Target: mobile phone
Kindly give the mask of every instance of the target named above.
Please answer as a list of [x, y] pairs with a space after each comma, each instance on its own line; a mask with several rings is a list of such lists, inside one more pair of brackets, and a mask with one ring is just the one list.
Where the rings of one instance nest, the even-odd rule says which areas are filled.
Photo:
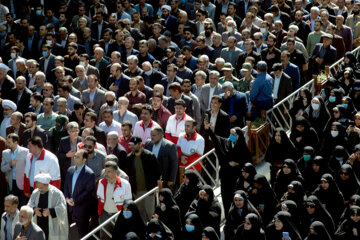
[[289, 232], [282, 232], [282, 239], [285, 240], [289, 240]]
[[265, 208], [264, 204], [259, 204], [259, 208], [264, 211], [264, 206]]
[[205, 115], [205, 120], [208, 124], [209, 122], [209, 117], [206, 113]]

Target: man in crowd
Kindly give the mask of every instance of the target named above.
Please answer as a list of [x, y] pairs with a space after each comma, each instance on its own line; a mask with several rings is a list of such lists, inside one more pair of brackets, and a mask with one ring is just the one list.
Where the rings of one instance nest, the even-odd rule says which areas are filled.
[[34, 211], [32, 207], [28, 206], [24, 206], [20, 208], [19, 217], [19, 222], [15, 224], [13, 239], [24, 239], [24, 237], [28, 240], [46, 240], [45, 235], [43, 231], [36, 223], [32, 221], [34, 213]]
[[142, 106], [141, 117], [142, 120], [138, 121], [135, 125], [133, 133], [136, 136], [140, 136], [142, 139], [142, 143], [145, 144], [146, 140], [150, 138], [150, 134], [152, 127], [158, 126], [160, 125], [151, 119], [151, 118], [153, 111], [152, 107], [150, 105], [146, 104]]
[[18, 208], [19, 204], [19, 200], [17, 196], [11, 194], [7, 196], [6, 196], [4, 200], [4, 208], [5, 212], [3, 213], [1, 217], [0, 234], [1, 239], [8, 240], [12, 240], [14, 236], [14, 229], [16, 224], [19, 220], [19, 212]]

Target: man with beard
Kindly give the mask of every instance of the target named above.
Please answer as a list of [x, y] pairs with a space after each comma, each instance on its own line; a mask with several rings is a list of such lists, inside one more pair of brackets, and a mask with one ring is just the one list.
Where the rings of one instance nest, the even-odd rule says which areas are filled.
[[287, 48], [290, 53], [290, 62], [294, 64], [299, 67], [300, 75], [300, 86], [302, 86], [306, 81], [306, 73], [308, 69], [308, 64], [305, 56], [304, 53], [297, 49], [296, 48], [296, 44], [295, 39], [291, 38], [290, 37], [287, 41]]
[[185, 56], [181, 54], [181, 55], [178, 56], [176, 60], [176, 64], [178, 68], [176, 75], [182, 79], [191, 79], [192, 77], [193, 71], [184, 65], [186, 65], [186, 60]]
[[209, 60], [212, 64], [215, 60], [214, 55], [215, 57], [215, 54], [214, 49], [206, 44], [206, 40], [205, 37], [201, 36], [198, 36], [196, 39], [196, 41], [198, 45], [194, 50], [193, 55], [196, 57], [198, 57], [202, 55], [207, 55], [209, 59]]
[[99, 127], [107, 134], [112, 131], [114, 131], [118, 133], [121, 137], [121, 124], [118, 122], [114, 120], [113, 111], [110, 109], [105, 109], [105, 111], [103, 113], [103, 117], [104, 121], [99, 124]]
[[142, 106], [141, 115], [141, 120], [136, 123], [135, 125], [133, 134], [136, 136], [140, 136], [142, 139], [142, 143], [145, 144], [146, 140], [150, 138], [151, 134], [151, 128], [159, 125], [158, 123], [153, 121], [151, 118], [153, 111], [153, 110], [151, 106], [147, 104], [146, 104]]
[[6, 139], [6, 129], [10, 124], [10, 119], [11, 115], [17, 108], [16, 104], [10, 100], [4, 100], [2, 101], [3, 115], [4, 117], [1, 123], [0, 128], [0, 136]]
[[14, 235], [14, 231], [15, 225], [19, 220], [19, 212], [18, 208], [19, 202], [19, 198], [16, 196], [11, 194], [11, 195], [6, 196], [4, 200], [4, 208], [5, 212], [2, 214], [1, 219], [0, 238], [6, 240], [12, 240]]
[[345, 25], [349, 27], [353, 30], [353, 47], [354, 49], [358, 46], [360, 45], [360, 25], [358, 24], [357, 24], [360, 20], [359, 12], [360, 10], [360, 3], [356, 2], [354, 5], [351, 15], [347, 17]]
[[77, 53], [78, 47], [78, 46], [76, 43], [72, 42], [68, 44], [67, 50], [68, 56], [67, 54], [64, 58], [64, 66], [73, 70], [74, 71], [75, 71], [75, 67], [79, 64], [79, 57]]
[[14, 231], [14, 238], [12, 239], [18, 239], [37, 240], [45, 240], [45, 235], [41, 228], [32, 221], [32, 218], [34, 214], [34, 210], [30, 207], [28, 206], [24, 206], [20, 208], [19, 217], [19, 221], [16, 225]]
[[184, 46], [188, 46], [192, 49], [190, 50], [194, 50], [197, 45], [196, 41], [193, 38], [193, 29], [191, 27], [187, 26], [185, 26], [183, 32], [184, 30], [185, 38], [185, 39], [180, 41], [180, 48], [183, 48]]
[[163, 104], [163, 95], [158, 93], [154, 95], [152, 99], [152, 106], [153, 110], [152, 119], [160, 125], [162, 129], [165, 129], [168, 120], [171, 115], [171, 113]]
[[[171, 64], [175, 64], [176, 62], [176, 48], [173, 46], [169, 46], [166, 50], [166, 56], [161, 62], [161, 71], [164, 73], [166, 73], [167, 66]], [[164, 38], [166, 37], [160, 37], [160, 40]]]
[[261, 58], [262, 60], [267, 62], [268, 66], [268, 73], [271, 72], [272, 67], [274, 63], [276, 63], [280, 62], [280, 58], [281, 52], [279, 49], [275, 47], [277, 41], [276, 36], [270, 33], [267, 38], [266, 45], [267, 43], [268, 48], [262, 50], [261, 54]]
[[46, 173], [38, 173], [34, 179], [37, 187], [32, 193], [30, 199], [27, 206], [33, 208], [35, 213], [33, 221], [43, 230], [47, 240], [48, 239], [56, 238], [60, 240], [64, 240], [68, 238], [68, 231], [69, 233], [67, 210], [65, 197], [61, 191], [49, 183], [50, 183], [51, 178], [50, 174]]
[[87, 166], [95, 173], [96, 181], [98, 181], [100, 177], [101, 173], [101, 172], [104, 168], [105, 164], [105, 153], [97, 149], [95, 149], [96, 139], [94, 136], [88, 136], [85, 138], [85, 142], [84, 149], [88, 151]]
[[161, 8], [162, 12], [162, 16], [161, 16], [164, 20], [160, 23], [174, 35], [176, 34], [177, 30], [177, 18], [170, 14], [171, 8], [169, 5], [163, 5]]
[[190, 97], [192, 99], [193, 107], [193, 117], [197, 123], [196, 129], [199, 130], [200, 130], [201, 122], [201, 112], [199, 99], [196, 95], [191, 92], [192, 85], [190, 80], [185, 78], [181, 84], [181, 88], [183, 92], [183, 95]]
[[298, 26], [299, 29], [297, 35], [303, 42], [306, 47], [307, 41], [307, 37], [311, 31], [310, 25], [306, 23], [303, 19], [303, 12], [300, 10], [299, 10], [295, 12], [294, 19], [294, 20], [296, 20], [289, 25], [294, 25]]
[[321, 31], [321, 20], [315, 20], [314, 27], [314, 32], [311, 32], [308, 36], [307, 41], [307, 45], [306, 49], [307, 49], [310, 56], [312, 55], [314, 49], [316, 44], [319, 43], [320, 43], [321, 36], [325, 33]]

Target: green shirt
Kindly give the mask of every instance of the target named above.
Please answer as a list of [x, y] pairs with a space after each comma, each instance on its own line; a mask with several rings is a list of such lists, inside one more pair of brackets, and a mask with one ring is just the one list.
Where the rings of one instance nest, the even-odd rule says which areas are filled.
[[235, 77], [234, 78], [233, 74], [230, 80], [225, 80], [225, 76], [224, 76], [219, 79], [219, 83], [222, 84], [227, 81], [231, 82], [233, 85], [235, 90], [239, 90], [239, 79]]
[[142, 162], [141, 157], [142, 156], [136, 156], [135, 154], [134, 162], [135, 160], [136, 182], [136, 188], [137, 192], [142, 191], [146, 191], [146, 189], [145, 176]]
[[251, 74], [250, 80], [246, 80], [245, 77], [241, 78], [239, 82], [239, 91], [245, 93], [250, 90], [250, 85], [251, 81], [255, 79]]
[[311, 32], [308, 36], [307, 43], [307, 48], [309, 56], [312, 56], [313, 52], [314, 49], [316, 44], [319, 43], [320, 43], [321, 36], [325, 33], [321, 31], [320, 32], [320, 33]]
[[48, 134], [50, 129], [51, 128], [55, 126], [56, 126], [56, 117], [59, 115], [55, 114], [57, 113], [51, 112], [51, 114], [46, 118], [44, 113], [39, 114], [37, 118], [37, 125], [40, 125]]

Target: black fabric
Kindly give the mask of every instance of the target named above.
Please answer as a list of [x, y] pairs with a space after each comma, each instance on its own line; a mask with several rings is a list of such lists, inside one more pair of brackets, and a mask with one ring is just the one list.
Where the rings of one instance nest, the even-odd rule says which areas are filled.
[[352, 215], [356, 213], [358, 216], [360, 213], [360, 207], [358, 206], [353, 206], [350, 208], [350, 212], [348, 217], [341, 223], [339, 227], [335, 233], [335, 238], [338, 240], [352, 240], [359, 239], [359, 236], [355, 236], [354, 234], [354, 230], [352, 229], [356, 229], [356, 230], [359, 235], [360, 231], [360, 221], [356, 222], [351, 218], [351, 214]]
[[[49, 237], [49, 221], [48, 217], [40, 216], [42, 217], [37, 216], [37, 224], [44, 232], [46, 239], [50, 238]], [[45, 208], [46, 210], [48, 207], [48, 200], [49, 194], [48, 190], [46, 193], [40, 194], [39, 200], [37, 208], [41, 208], [40, 209], [41, 214]]]
[[[147, 225], [146, 232], [146, 239], [150, 240], [155, 239], [172, 240], [174, 239], [173, 234], [171, 231], [162, 221], [155, 218], [153, 219], [151, 219]], [[162, 237], [161, 238], [155, 237], [153, 238], [148, 235], [151, 233], [157, 233], [160, 232]]]
[[[345, 201], [348, 201], [352, 195], [356, 193], [360, 186], [360, 183], [358, 179], [353, 170], [352, 166], [349, 164], [344, 164], [339, 171], [337, 176], [336, 177], [336, 182], [339, 188], [343, 195]], [[348, 177], [348, 179], [342, 179], [340, 173], [343, 173], [341, 172], [346, 172]]]
[[220, 239], [215, 230], [211, 227], [206, 227], [204, 230], [202, 235], [208, 237], [209, 239], [210, 240], [220, 240]]
[[198, 215], [196, 214], [190, 214], [186, 217], [185, 222], [187, 224], [191, 223], [195, 228], [194, 231], [190, 232], [187, 231], [185, 227], [184, 229], [183, 234], [183, 239], [190, 240], [196, 240], [201, 238], [203, 230], [203, 225]]
[[291, 239], [294, 240], [300, 240], [302, 239], [300, 234], [294, 223], [292, 222], [290, 213], [284, 211], [280, 211], [274, 216], [274, 220], [280, 220], [283, 225], [282, 229], [278, 230], [276, 230], [275, 225], [274, 223], [270, 223], [266, 228], [266, 239], [269, 239], [278, 240], [282, 239], [282, 233], [284, 232], [288, 232]]
[[[249, 230], [244, 229], [244, 224], [242, 224], [237, 228], [234, 239], [249, 240], [264, 240], [266, 239], [264, 230], [261, 227], [261, 222], [260, 217], [253, 213], [249, 213], [245, 218], [251, 223], [251, 229]], [[232, 239], [233, 238], [228, 238], [225, 234], [225, 240]]]
[[318, 221], [314, 221], [311, 225], [310, 228], [314, 230], [314, 234], [310, 233], [309, 234], [305, 239], [306, 240], [332, 240], [332, 237], [331, 237], [323, 223]]
[[[241, 173], [236, 183], [236, 190], [243, 190], [246, 192], [248, 192], [252, 190], [253, 186], [253, 181], [254, 177], [256, 174], [257, 173], [255, 168], [252, 163], [245, 163], [244, 167], [242, 168]], [[245, 173], [249, 174], [245, 179], [244, 175]]]
[[[291, 141], [292, 141], [297, 149], [301, 152], [304, 147], [307, 146], [311, 146], [316, 150], [314, 151], [318, 151], [319, 145], [319, 141], [318, 136], [314, 128], [310, 127], [310, 124], [304, 117], [300, 116], [301, 117], [297, 117], [293, 123], [293, 127], [290, 136]], [[297, 127], [299, 125], [304, 127], [304, 131], [301, 132], [296, 129], [296, 125]]]

